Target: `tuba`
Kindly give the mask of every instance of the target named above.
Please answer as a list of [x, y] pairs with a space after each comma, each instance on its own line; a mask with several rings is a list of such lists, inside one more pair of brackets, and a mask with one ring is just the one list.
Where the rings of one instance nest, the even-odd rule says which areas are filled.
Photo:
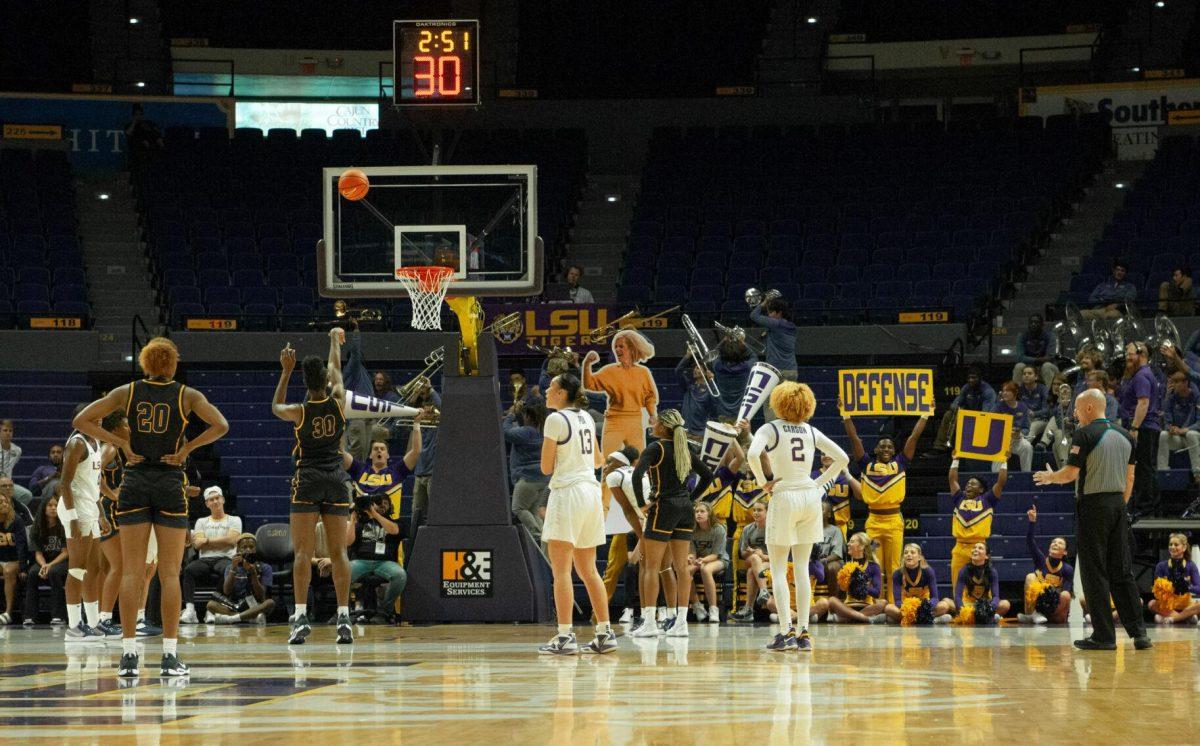
[[748, 307], [752, 309], [777, 298], [781, 297], [781, 292], [774, 289], [770, 289], [764, 292], [754, 287], [749, 287], [744, 294], [744, 299]]

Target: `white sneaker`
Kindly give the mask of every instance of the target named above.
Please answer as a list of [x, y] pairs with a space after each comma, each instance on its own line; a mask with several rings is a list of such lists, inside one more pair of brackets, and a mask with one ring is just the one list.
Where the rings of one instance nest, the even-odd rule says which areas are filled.
[[707, 622], [711, 624], [720, 624], [720, 609], [716, 606], [710, 606], [707, 615]]
[[814, 613], [810, 614], [810, 624], [815, 624], [819, 623], [819, 615]]
[[657, 619], [661, 621], [673, 616], [670, 612], [671, 610], [666, 607], [661, 607], [661, 606], [657, 608]]
[[939, 616], [934, 619], [935, 624], [949, 624], [952, 620], [952, 615], [948, 614], [944, 614]]
[[689, 637], [688, 623], [685, 616], [681, 614], [676, 616], [674, 624], [665, 631], [665, 636], [672, 638], [684, 638]]
[[1091, 624], [1091, 620], [1090, 613], [1084, 615], [1084, 623], [1087, 624]]
[[630, 623], [634, 616], [633, 608], [629, 607], [625, 607], [622, 613], [618, 620], [618, 624], [625, 625]]
[[770, 613], [769, 616], [769, 621], [772, 623], [778, 623], [779, 618], [777, 613]]
[[241, 620], [237, 615], [224, 615], [226, 614], [217, 615], [209, 614], [206, 618], [206, 624], [210, 624], [214, 623], [221, 624], [233, 624]]
[[1031, 615], [1033, 624], [1044, 624], [1048, 623], [1048, 618], [1040, 613], [1036, 612]]
[[198, 619], [195, 610], [192, 608], [185, 608], [181, 614], [179, 622], [183, 624], [198, 624]]
[[647, 620], [631, 632], [627, 633], [630, 637], [637, 638], [656, 638], [660, 635], [657, 622], [650, 622]]
[[1034, 618], [1032, 614], [1020, 613], [1018, 615], [1018, 622], [1021, 624], [1034, 624]]
[[211, 624], [218, 623], [219, 619], [218, 615], [216, 615], [211, 611], [207, 611], [204, 621], [205, 624]]
[[698, 600], [691, 605], [691, 609], [697, 622], [705, 622], [708, 616], [708, 614], [704, 606]]

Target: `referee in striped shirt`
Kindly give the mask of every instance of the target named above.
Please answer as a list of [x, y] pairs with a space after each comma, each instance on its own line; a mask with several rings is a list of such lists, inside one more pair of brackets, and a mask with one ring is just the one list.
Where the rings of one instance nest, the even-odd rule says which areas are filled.
[[1139, 651], [1153, 646], [1145, 630], [1137, 586], [1132, 574], [1127, 504], [1132, 491], [1136, 458], [1133, 441], [1128, 432], [1104, 417], [1106, 401], [1101, 391], [1092, 389], [1081, 393], [1075, 400], [1075, 413], [1080, 425], [1074, 433], [1066, 465], [1054, 472], [1048, 468], [1033, 475], [1037, 485], [1076, 483], [1076, 528], [1078, 547], [1077, 566], [1081, 572], [1084, 595], [1088, 600], [1093, 627], [1092, 636], [1075, 641], [1073, 645], [1082, 650], [1116, 650], [1116, 636], [1109, 595], [1116, 606], [1122, 624]]

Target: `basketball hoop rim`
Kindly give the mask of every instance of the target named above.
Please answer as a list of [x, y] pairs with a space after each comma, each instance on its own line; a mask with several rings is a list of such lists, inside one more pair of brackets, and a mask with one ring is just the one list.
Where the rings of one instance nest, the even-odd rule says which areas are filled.
[[418, 290], [424, 292], [432, 292], [437, 290], [453, 281], [454, 269], [449, 267], [433, 265], [412, 265], [395, 269], [396, 279], [405, 279], [415, 282]]

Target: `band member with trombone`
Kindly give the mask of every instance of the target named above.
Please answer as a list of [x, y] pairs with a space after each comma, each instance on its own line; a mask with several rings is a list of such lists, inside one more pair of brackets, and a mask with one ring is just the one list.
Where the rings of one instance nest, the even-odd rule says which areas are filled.
[[715, 403], [716, 395], [711, 392], [713, 374], [706, 366], [696, 361], [693, 356], [693, 350], [690, 346], [688, 351], [682, 358], [674, 370], [683, 390], [683, 398], [680, 410], [683, 416], [687, 433], [694, 438], [703, 438], [707, 420], [715, 418]]
[[[613, 334], [611, 346], [615, 361], [594, 372], [592, 367], [599, 359], [598, 353], [590, 350], [582, 361], [583, 387], [587, 390], [601, 392], [607, 396], [608, 403], [602, 436], [601, 448], [603, 453], [612, 453], [629, 444], [644, 452], [646, 445], [643, 411], [652, 423], [656, 420], [659, 397], [657, 387], [649, 369], [644, 363], [655, 356], [654, 346], [640, 333], [631, 329], [624, 329]], [[604, 585], [609, 597], [613, 595], [625, 563], [610, 561], [605, 571]], [[610, 558], [626, 558], [628, 551], [626, 535], [622, 533], [613, 536], [607, 553]], [[602, 500], [606, 514], [609, 506], [610, 494], [608, 486], [603, 484]]]
[[717, 326], [723, 337], [717, 349], [718, 355], [712, 366], [714, 382], [720, 393], [715, 400], [715, 408], [718, 418], [733, 422], [737, 417], [752, 369], [757, 357], [746, 344], [744, 331], [737, 327], [731, 328]]

